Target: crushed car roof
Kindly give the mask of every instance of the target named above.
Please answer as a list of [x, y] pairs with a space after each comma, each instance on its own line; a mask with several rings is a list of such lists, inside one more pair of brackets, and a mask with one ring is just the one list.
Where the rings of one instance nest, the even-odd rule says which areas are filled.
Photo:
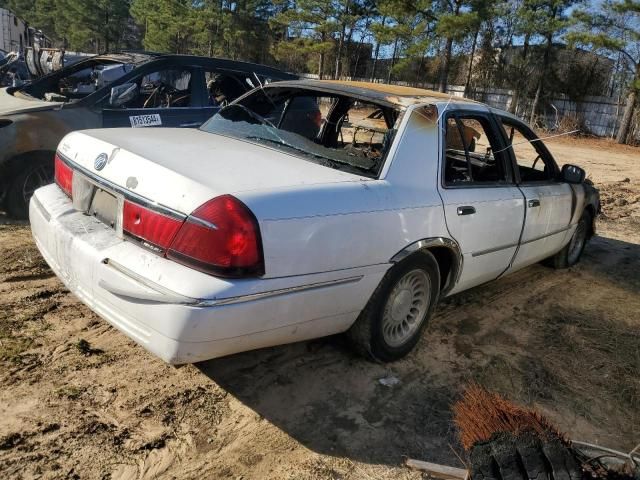
[[404, 86], [367, 82], [331, 80], [317, 80], [306, 79], [302, 80], [278, 82], [276, 86], [281, 87], [289, 86], [303, 88], [314, 88], [328, 92], [369, 98], [374, 101], [378, 101], [405, 107], [416, 104], [431, 103], [437, 103], [451, 99], [457, 103], [463, 102], [477, 104], [478, 102], [460, 97], [425, 89]]

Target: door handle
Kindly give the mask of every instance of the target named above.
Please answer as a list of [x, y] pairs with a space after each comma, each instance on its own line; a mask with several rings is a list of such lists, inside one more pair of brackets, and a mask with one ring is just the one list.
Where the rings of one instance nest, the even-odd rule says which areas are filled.
[[532, 199], [528, 200], [528, 207], [530, 208], [539, 207], [540, 205], [540, 200], [538, 199]]
[[196, 128], [201, 126], [202, 124], [202, 122], [192, 122], [188, 123], [180, 124], [179, 127], [186, 128]]
[[471, 206], [461, 206], [457, 207], [457, 214], [460, 215], [469, 215], [477, 213], [475, 207]]

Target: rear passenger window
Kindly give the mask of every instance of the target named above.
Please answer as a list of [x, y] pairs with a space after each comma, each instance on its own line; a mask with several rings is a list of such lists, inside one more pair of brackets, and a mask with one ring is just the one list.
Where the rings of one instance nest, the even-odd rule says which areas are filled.
[[482, 116], [456, 116], [447, 117], [445, 140], [446, 147], [445, 168], [445, 184], [450, 186], [483, 183], [497, 183], [506, 181], [506, 177], [501, 153], [494, 157], [494, 152], [499, 152], [499, 147], [488, 119]]

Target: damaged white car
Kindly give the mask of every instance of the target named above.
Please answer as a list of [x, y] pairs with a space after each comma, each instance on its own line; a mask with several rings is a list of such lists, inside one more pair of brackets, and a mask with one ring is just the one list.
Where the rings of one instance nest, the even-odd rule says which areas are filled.
[[56, 183], [36, 190], [29, 208], [34, 239], [47, 262], [72, 292], [107, 321], [162, 359], [173, 364], [194, 362], [252, 349], [346, 332], [358, 351], [385, 362], [402, 357], [414, 347], [440, 299], [545, 259], [558, 268], [578, 262], [599, 210], [598, 191], [584, 181], [584, 170], [568, 164], [561, 169], [533, 131], [511, 115], [480, 104], [419, 89], [373, 84], [315, 81], [285, 81], [254, 90], [223, 109], [199, 129], [111, 129], [74, 132], [62, 139], [55, 160]]

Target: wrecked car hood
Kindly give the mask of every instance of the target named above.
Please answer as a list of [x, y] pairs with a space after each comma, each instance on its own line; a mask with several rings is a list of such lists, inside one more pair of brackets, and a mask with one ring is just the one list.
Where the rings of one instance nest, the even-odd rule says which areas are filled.
[[[187, 214], [214, 196], [259, 190], [276, 190], [284, 188], [341, 182], [358, 182], [364, 177], [325, 167], [277, 150], [232, 138], [192, 129], [171, 128], [125, 129], [114, 128], [71, 132], [60, 142], [59, 152], [91, 173], [153, 201]], [[94, 163], [103, 152], [110, 157], [104, 169], [96, 170]]]
[[49, 102], [29, 97], [23, 96], [18, 92], [15, 92], [15, 95], [9, 93], [7, 88], [0, 88], [0, 115], [6, 115], [48, 110], [59, 108], [64, 104], [57, 102]]

